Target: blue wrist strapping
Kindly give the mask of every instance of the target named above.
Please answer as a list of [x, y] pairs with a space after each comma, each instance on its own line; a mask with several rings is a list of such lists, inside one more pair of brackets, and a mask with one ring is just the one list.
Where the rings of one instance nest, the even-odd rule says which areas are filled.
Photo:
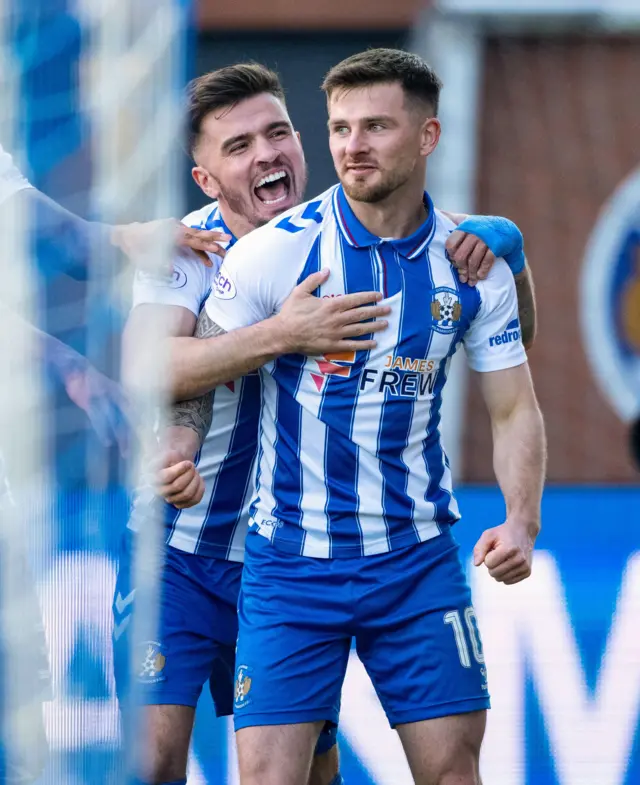
[[519, 273], [525, 268], [525, 260], [523, 236], [516, 224], [510, 220], [502, 217], [473, 215], [467, 218], [458, 225], [455, 229], [479, 237], [496, 256], [504, 258], [514, 276]]

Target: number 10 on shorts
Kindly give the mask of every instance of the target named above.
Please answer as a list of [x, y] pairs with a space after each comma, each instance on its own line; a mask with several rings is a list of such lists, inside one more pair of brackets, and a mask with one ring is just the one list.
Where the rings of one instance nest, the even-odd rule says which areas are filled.
[[443, 620], [445, 624], [451, 625], [461, 665], [466, 668], [471, 668], [471, 660], [465, 627], [471, 644], [471, 650], [475, 660], [479, 665], [484, 664], [485, 660], [478, 628], [477, 620], [474, 609], [470, 606], [465, 609], [463, 614], [465, 623], [462, 622], [460, 611], [450, 611], [444, 614]]

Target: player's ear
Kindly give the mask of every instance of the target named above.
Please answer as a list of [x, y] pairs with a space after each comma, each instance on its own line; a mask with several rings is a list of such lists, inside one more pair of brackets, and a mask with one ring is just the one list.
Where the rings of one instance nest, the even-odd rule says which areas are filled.
[[193, 179], [203, 192], [212, 199], [217, 199], [219, 196], [219, 189], [216, 181], [207, 170], [199, 166], [194, 166], [191, 171]]
[[441, 125], [439, 120], [434, 117], [428, 117], [423, 123], [421, 130], [421, 138], [420, 143], [421, 155], [427, 157], [434, 151], [438, 144], [441, 132]]
[[300, 143], [301, 143], [301, 135], [299, 131], [295, 131], [295, 135]]

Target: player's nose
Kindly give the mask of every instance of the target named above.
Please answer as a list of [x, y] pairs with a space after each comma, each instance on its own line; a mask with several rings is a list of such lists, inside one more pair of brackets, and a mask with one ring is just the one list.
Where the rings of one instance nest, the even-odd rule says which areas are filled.
[[271, 143], [269, 139], [265, 137], [260, 137], [257, 142], [256, 147], [256, 157], [259, 162], [270, 163], [276, 159], [279, 154], [279, 149]]
[[353, 156], [365, 152], [368, 148], [365, 135], [357, 129], [353, 129], [348, 137], [345, 151], [347, 155]]

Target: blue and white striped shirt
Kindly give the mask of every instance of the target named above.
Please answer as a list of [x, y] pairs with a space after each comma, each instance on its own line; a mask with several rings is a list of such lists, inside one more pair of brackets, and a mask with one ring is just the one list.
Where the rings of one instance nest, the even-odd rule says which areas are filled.
[[445, 253], [445, 241], [454, 226], [424, 195], [429, 218], [410, 238], [383, 240], [367, 231], [355, 217], [340, 186], [335, 186], [314, 200], [288, 212], [240, 240], [224, 260], [205, 306], [212, 321], [228, 331], [260, 321], [278, 312], [295, 285], [314, 272], [328, 267], [332, 273], [317, 295], [331, 297], [368, 290], [381, 291], [392, 309], [387, 330], [377, 335], [378, 345], [374, 351], [312, 358], [293, 354], [281, 357], [263, 368], [263, 393], [256, 496], [252, 505], [252, 525], [282, 550], [315, 557], [333, 558], [375, 554], [400, 548], [438, 536], [441, 526], [459, 519], [449, 467], [438, 430], [443, 389], [452, 355], [463, 342], [472, 368], [481, 371], [505, 369], [526, 362], [517, 319], [517, 300], [513, 278], [504, 260], [498, 260], [487, 279], [474, 288], [460, 282]]
[[[255, 459], [258, 443], [260, 400], [260, 376], [256, 373], [217, 388], [214, 392], [212, 426], [196, 459], [198, 469], [205, 482], [205, 494], [199, 505], [181, 511], [171, 505], [165, 504], [166, 541], [171, 546], [187, 552], [240, 562], [244, 560], [244, 545], [249, 517], [249, 506], [254, 490]], [[190, 254], [186, 253], [174, 262], [173, 277], [163, 279], [138, 272], [135, 279], [133, 307], [143, 304], [158, 304], [184, 307], [198, 315], [208, 295], [221, 263], [220, 256], [210, 255], [214, 267], [208, 268]], [[223, 220], [216, 202], [184, 217], [183, 223], [193, 227], [217, 230], [231, 234]]]

